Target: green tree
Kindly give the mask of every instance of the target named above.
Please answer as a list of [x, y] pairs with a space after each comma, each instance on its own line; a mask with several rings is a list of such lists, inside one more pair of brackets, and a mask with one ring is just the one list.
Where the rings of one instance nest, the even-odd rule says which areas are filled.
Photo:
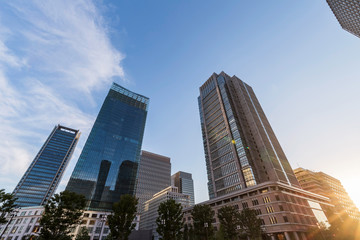
[[16, 202], [17, 198], [15, 198], [13, 194], [7, 193], [6, 194], [4, 189], [1, 189], [0, 192], [0, 224], [4, 224], [7, 223], [6, 217], [5, 216], [13, 211], [16, 207], [15, 200]]
[[79, 233], [77, 235], [75, 240], [90, 240], [89, 232], [87, 228], [86, 227], [82, 227], [79, 229]]
[[240, 227], [243, 232], [253, 240], [257, 240], [262, 238], [261, 220], [258, 218], [255, 210], [247, 208], [245, 208], [240, 212], [239, 219]]
[[238, 226], [240, 226], [240, 214], [238, 210], [233, 206], [225, 206], [221, 208], [220, 208], [218, 212], [218, 217], [220, 222], [221, 228], [221, 232], [222, 230], [225, 239], [231, 240], [233, 239], [237, 239], [238, 233]]
[[184, 224], [183, 235], [183, 240], [189, 240], [189, 229], [188, 224]]
[[158, 210], [158, 218], [156, 219], [157, 227], [157, 231], [163, 240], [180, 240], [182, 235], [181, 231], [184, 226], [182, 207], [180, 203], [176, 203], [174, 199], [170, 199], [160, 204]]
[[70, 232], [74, 227], [80, 223], [82, 214], [85, 207], [85, 197], [81, 195], [68, 191], [64, 191], [59, 194], [55, 194], [49, 201], [45, 208], [44, 213], [40, 221], [40, 226], [42, 229], [39, 235], [38, 239], [43, 240], [71, 240]]
[[200, 240], [204, 240], [212, 239], [214, 235], [214, 229], [212, 225], [212, 222], [214, 217], [214, 213], [209, 205], [195, 205], [191, 213], [192, 214], [194, 229], [195, 234]]
[[136, 216], [138, 200], [134, 196], [126, 194], [121, 196], [120, 201], [113, 205], [113, 214], [108, 216], [108, 220], [110, 231], [111, 232], [108, 239], [115, 240], [127, 240], [129, 236], [137, 224], [133, 223]]

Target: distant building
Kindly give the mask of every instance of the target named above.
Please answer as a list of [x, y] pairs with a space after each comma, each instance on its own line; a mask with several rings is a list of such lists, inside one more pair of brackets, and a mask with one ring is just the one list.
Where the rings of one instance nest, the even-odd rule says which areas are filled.
[[178, 188], [179, 193], [182, 193], [190, 196], [190, 204], [191, 206], [195, 204], [194, 195], [194, 185], [192, 177], [192, 174], [180, 171], [171, 176], [171, 182], [172, 186], [174, 186]]
[[152, 230], [153, 235], [155, 240], [159, 238], [159, 237], [156, 231], [157, 226], [156, 221], [158, 214], [157, 210], [160, 204], [170, 199], [172, 199], [181, 204], [185, 208], [190, 207], [190, 199], [189, 195], [186, 195], [178, 192], [178, 187], [170, 186], [153, 195], [151, 199], [145, 202], [144, 212], [141, 216], [140, 225], [140, 230]]
[[144, 203], [152, 198], [154, 194], [162, 190], [170, 185], [171, 165], [170, 158], [153, 153], [142, 150], [140, 160], [137, 181], [136, 196], [139, 200], [138, 207], [138, 213], [141, 213], [143, 211]]
[[360, 37], [360, 14], [359, 16], [360, 8], [360, 1], [358, 0], [327, 0], [327, 2], [338, 21], [343, 29], [349, 32], [358, 37]]
[[339, 180], [329, 175], [322, 172], [314, 172], [306, 169], [300, 168], [294, 169], [294, 171], [302, 188], [305, 190], [328, 197], [331, 201], [335, 208], [336, 213], [340, 214], [346, 214], [351, 217], [360, 220], [360, 213], [358, 209], [347, 193], [345, 189]]
[[[263, 228], [267, 234], [271, 235], [273, 239], [303, 239], [309, 227], [316, 227], [319, 222], [323, 222], [327, 226], [328, 222], [321, 206], [332, 206], [328, 198], [302, 190], [285, 154], [252, 88], [236, 76], [231, 77], [222, 71], [219, 75], [215, 73], [200, 87], [200, 95], [198, 99], [208, 181], [208, 187], [210, 200], [199, 204], [208, 204], [215, 212], [222, 206], [234, 206], [240, 210], [248, 207], [256, 210], [263, 224]], [[191, 209], [185, 209], [187, 223], [191, 223]], [[219, 222], [217, 217], [212, 225], [219, 230]]]
[[77, 143], [80, 136], [80, 131], [76, 130], [59, 125], [56, 125], [53, 130], [30, 165], [13, 192], [17, 199], [16, 204], [21, 207], [35, 206], [44, 205], [53, 195], [71, 158]]
[[128, 90], [115, 83], [113, 83], [97, 117], [95, 122], [68, 183], [66, 189], [73, 192], [84, 195], [87, 201], [86, 210], [111, 210], [114, 202], [120, 201], [121, 195], [126, 194], [135, 195], [135, 186], [142, 142], [148, 108], [149, 99], [148, 98]]
[[[44, 206], [35, 206], [33, 207], [26, 207], [18, 209], [16, 216], [8, 216], [6, 220], [10, 221], [7, 227], [6, 226], [7, 224], [0, 225], [0, 235], [3, 231], [3, 239], [21, 240], [25, 236], [37, 236], [41, 232], [40, 221], [44, 210]], [[80, 224], [72, 231], [72, 239], [75, 240], [77, 234], [80, 233], [80, 229], [84, 227], [88, 229], [91, 239], [96, 240], [103, 240], [110, 232], [109, 227], [107, 221], [107, 216], [112, 212], [104, 211], [94, 211], [88, 210], [84, 211], [82, 220]], [[135, 226], [134, 233], [136, 233], [139, 228], [139, 221], [138, 216], [134, 219]]]

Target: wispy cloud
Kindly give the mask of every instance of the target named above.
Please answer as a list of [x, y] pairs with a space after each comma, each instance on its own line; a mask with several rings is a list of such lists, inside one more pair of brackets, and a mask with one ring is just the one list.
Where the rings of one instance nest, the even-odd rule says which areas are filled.
[[[12, 1], [0, 8], [0, 135], [3, 136], [0, 145], [0, 187], [11, 191], [54, 126], [59, 123], [81, 130], [83, 134], [82, 139], [77, 149], [76, 157], [94, 121], [94, 110], [97, 104], [91, 104], [93, 95], [100, 90], [104, 91], [114, 77], [123, 78], [124, 74], [120, 62], [124, 56], [112, 46], [101, 16], [93, 3], [89, 0], [57, 0], [55, 1]], [[68, 176], [71, 171], [71, 167], [67, 172]]]

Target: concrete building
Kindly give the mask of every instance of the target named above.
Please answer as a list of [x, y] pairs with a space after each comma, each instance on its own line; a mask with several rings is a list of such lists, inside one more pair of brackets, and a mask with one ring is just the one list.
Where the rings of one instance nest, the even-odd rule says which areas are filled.
[[79, 130], [75, 130], [61, 125], [56, 125], [36, 156], [14, 190], [13, 193], [17, 199], [16, 204], [21, 207], [37, 206], [46, 204], [47, 202], [53, 195], [56, 190], [64, 172], [71, 158], [80, 136]]
[[358, 37], [360, 37], [360, 1], [358, 0], [327, 0], [327, 2], [338, 21], [342, 28], [347, 31]]
[[298, 168], [294, 170], [294, 171], [297, 178], [302, 188], [305, 190], [328, 197], [331, 201], [331, 202], [335, 207], [335, 212], [340, 215], [345, 214], [352, 218], [360, 220], [360, 213], [358, 209], [354, 203], [351, 199], [343, 186], [339, 180], [325, 173], [321, 172], [316, 172], [312, 171], [302, 168]]
[[170, 158], [153, 153], [142, 150], [140, 160], [138, 174], [137, 182], [136, 195], [139, 201], [138, 206], [138, 213], [141, 214], [144, 207], [144, 203], [152, 198], [154, 194], [162, 190], [170, 185], [171, 167]]
[[[42, 231], [39, 224], [41, 218], [44, 211], [44, 206], [36, 206], [34, 207], [27, 207], [16, 209], [15, 214], [7, 217], [9, 224], [0, 225], [0, 234], [4, 233], [1, 240], [21, 240], [25, 236], [37, 236]], [[110, 233], [108, 224], [107, 223], [107, 216], [111, 214], [111, 212], [99, 211], [94, 211], [88, 210], [84, 212], [83, 217], [80, 225], [76, 226], [72, 231], [73, 240], [75, 240], [76, 236], [80, 231], [83, 227], [87, 228], [90, 234], [90, 240], [104, 240], [109, 233]], [[133, 220], [136, 224], [135, 231], [131, 234], [135, 235], [139, 235], [136, 233], [139, 228], [139, 215]], [[133, 237], [132, 239], [137, 239]]]
[[[216, 230], [220, 230], [220, 224], [217, 214], [219, 209], [224, 206], [233, 206], [240, 211], [245, 208], [254, 209], [257, 213], [263, 224], [263, 228], [266, 233], [273, 240], [307, 240], [305, 233], [309, 227], [316, 227], [320, 222], [329, 227], [327, 219], [321, 207], [326, 206], [331, 207], [328, 198], [282, 183], [269, 181], [251, 187], [200, 203], [210, 205], [215, 213], [215, 218], [212, 223]], [[185, 224], [192, 224], [191, 211], [193, 207], [184, 209]]]
[[185, 208], [190, 207], [190, 196], [178, 192], [178, 187], [170, 186], [153, 195], [151, 199], [145, 202], [144, 212], [141, 216], [142, 218], [140, 222], [140, 230], [151, 230], [155, 239], [158, 239], [159, 237], [156, 231], [157, 226], [156, 221], [158, 214], [157, 210], [160, 204], [170, 199], [172, 199], [181, 204]]
[[[221, 206], [233, 205], [240, 210], [247, 207], [255, 209], [263, 223], [263, 227], [267, 234], [271, 235], [272, 239], [305, 239], [305, 233], [309, 227], [315, 227], [321, 222], [328, 225], [322, 206], [331, 206], [330, 200], [326, 197], [302, 190], [266, 116], [252, 88], [235, 76], [231, 77], [222, 71], [219, 75], [215, 73], [200, 87], [200, 95], [198, 99], [208, 181], [208, 187], [210, 200], [200, 204], [209, 204], [216, 212]], [[191, 223], [191, 208], [185, 210], [187, 223]], [[218, 230], [219, 222], [217, 218], [212, 222]]]
[[171, 176], [171, 185], [177, 187], [179, 192], [190, 196], [190, 204], [191, 206], [195, 204], [194, 187], [193, 178], [192, 180], [192, 175], [193, 174], [180, 171]]

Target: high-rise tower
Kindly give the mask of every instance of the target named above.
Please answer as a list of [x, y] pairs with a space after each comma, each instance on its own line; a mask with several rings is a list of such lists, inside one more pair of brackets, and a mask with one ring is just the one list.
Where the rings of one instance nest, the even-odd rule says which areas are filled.
[[200, 88], [200, 95], [198, 99], [199, 105], [204, 147], [208, 177], [208, 186], [210, 198], [218, 197], [235, 191], [268, 181], [278, 181], [290, 185], [298, 187], [299, 184], [287, 159], [266, 117], [264, 112], [251, 87], [235, 76], [231, 77], [223, 72], [218, 75], [214, 73]]
[[53, 130], [18, 184], [13, 192], [17, 198], [16, 204], [20, 207], [37, 206], [46, 204], [48, 200], [52, 197], [70, 160], [77, 143], [80, 136], [80, 131], [76, 130], [59, 125], [56, 125]]
[[360, 37], [360, 14], [359, 16], [360, 8], [360, 1], [358, 0], [327, 0], [327, 2], [338, 21], [342, 28], [347, 31], [358, 37]]
[[193, 179], [192, 178], [192, 174], [190, 173], [179, 171], [171, 176], [171, 182], [172, 186], [174, 186], [178, 188], [179, 193], [182, 193], [190, 196], [190, 204], [191, 206], [195, 204], [194, 187]]
[[135, 185], [141, 148], [147, 113], [149, 100], [148, 98], [128, 90], [115, 83], [113, 83], [99, 113], [84, 147], [70, 179], [66, 189], [84, 195], [87, 201], [87, 209], [95, 210], [100, 209], [106, 210], [112, 208], [113, 203], [119, 201], [122, 194], [135, 194]]

